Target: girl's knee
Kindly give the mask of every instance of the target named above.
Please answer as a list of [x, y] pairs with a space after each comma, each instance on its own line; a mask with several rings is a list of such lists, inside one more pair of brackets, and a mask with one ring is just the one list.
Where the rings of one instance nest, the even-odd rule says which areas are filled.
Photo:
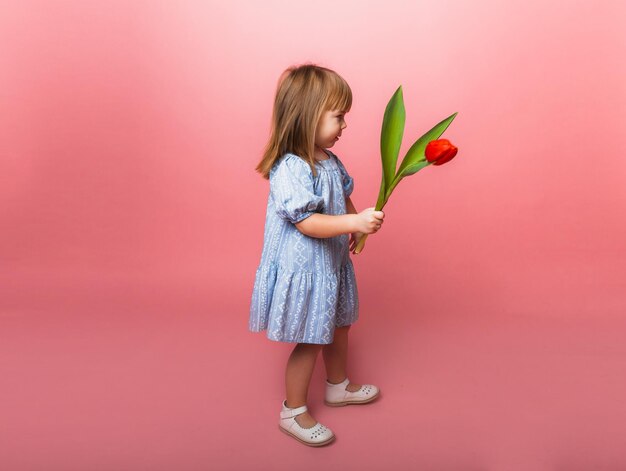
[[300, 349], [317, 350], [321, 349], [323, 346], [323, 344], [305, 343], [299, 343], [295, 346]]

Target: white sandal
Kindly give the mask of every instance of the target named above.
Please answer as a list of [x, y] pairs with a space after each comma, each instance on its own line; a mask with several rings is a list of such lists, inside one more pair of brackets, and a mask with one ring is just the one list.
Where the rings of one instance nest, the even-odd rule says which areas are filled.
[[304, 444], [311, 446], [323, 446], [333, 441], [336, 437], [331, 430], [327, 427], [318, 422], [312, 427], [308, 428], [304, 428], [297, 423], [294, 417], [307, 411], [307, 406], [305, 405], [295, 408], [287, 408], [285, 399], [282, 404], [282, 410], [280, 413], [279, 429], [285, 433], [293, 437]]
[[346, 379], [340, 383], [336, 384], [332, 384], [326, 380], [326, 385], [325, 404], [329, 406], [343, 406], [351, 404], [364, 404], [372, 401], [379, 397], [380, 391], [377, 386], [368, 384], [362, 385], [360, 389], [354, 392], [348, 391], [346, 388], [350, 382], [346, 376]]

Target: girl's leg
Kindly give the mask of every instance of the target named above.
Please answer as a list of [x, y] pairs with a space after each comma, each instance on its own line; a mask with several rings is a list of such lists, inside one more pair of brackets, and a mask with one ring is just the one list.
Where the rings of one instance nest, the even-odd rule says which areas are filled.
[[[286, 370], [286, 405], [290, 408], [295, 408], [306, 404], [310, 381], [314, 368], [317, 357], [323, 345], [319, 344], [298, 343], [294, 348], [288, 360]], [[301, 426], [305, 428], [309, 428], [315, 425], [317, 421], [307, 411], [295, 417], [296, 422]]]
[[[340, 327], [335, 328], [333, 343], [324, 345], [322, 350], [327, 374], [327, 379], [330, 383], [337, 384], [345, 380], [347, 375], [348, 332], [351, 325]], [[346, 389], [352, 392], [358, 391], [361, 385], [350, 382]]]

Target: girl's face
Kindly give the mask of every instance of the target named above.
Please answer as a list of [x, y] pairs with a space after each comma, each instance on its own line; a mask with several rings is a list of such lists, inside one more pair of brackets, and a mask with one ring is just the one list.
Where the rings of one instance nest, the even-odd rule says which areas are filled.
[[315, 138], [315, 144], [321, 148], [327, 148], [332, 147], [341, 135], [343, 129], [347, 127], [347, 125], [344, 118], [347, 111], [337, 110], [328, 110], [323, 113], [317, 126]]

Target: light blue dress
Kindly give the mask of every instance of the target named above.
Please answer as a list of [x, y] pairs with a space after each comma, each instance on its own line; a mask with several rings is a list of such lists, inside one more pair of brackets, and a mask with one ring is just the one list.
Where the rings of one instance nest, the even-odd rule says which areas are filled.
[[318, 174], [315, 178], [308, 163], [296, 154], [286, 153], [276, 161], [269, 174], [270, 186], [266, 213], [263, 248], [260, 263], [256, 272], [250, 308], [249, 330], [253, 332], [267, 331], [267, 338], [276, 341], [298, 343], [329, 344], [333, 342], [335, 327], [350, 325], [358, 319], [359, 302], [354, 268], [349, 255], [349, 234], [326, 238], [315, 238], [302, 234], [294, 224], [317, 212], [332, 215], [347, 214], [346, 199], [353, 192], [354, 182], [337, 156], [328, 150], [329, 159], [315, 163]]

